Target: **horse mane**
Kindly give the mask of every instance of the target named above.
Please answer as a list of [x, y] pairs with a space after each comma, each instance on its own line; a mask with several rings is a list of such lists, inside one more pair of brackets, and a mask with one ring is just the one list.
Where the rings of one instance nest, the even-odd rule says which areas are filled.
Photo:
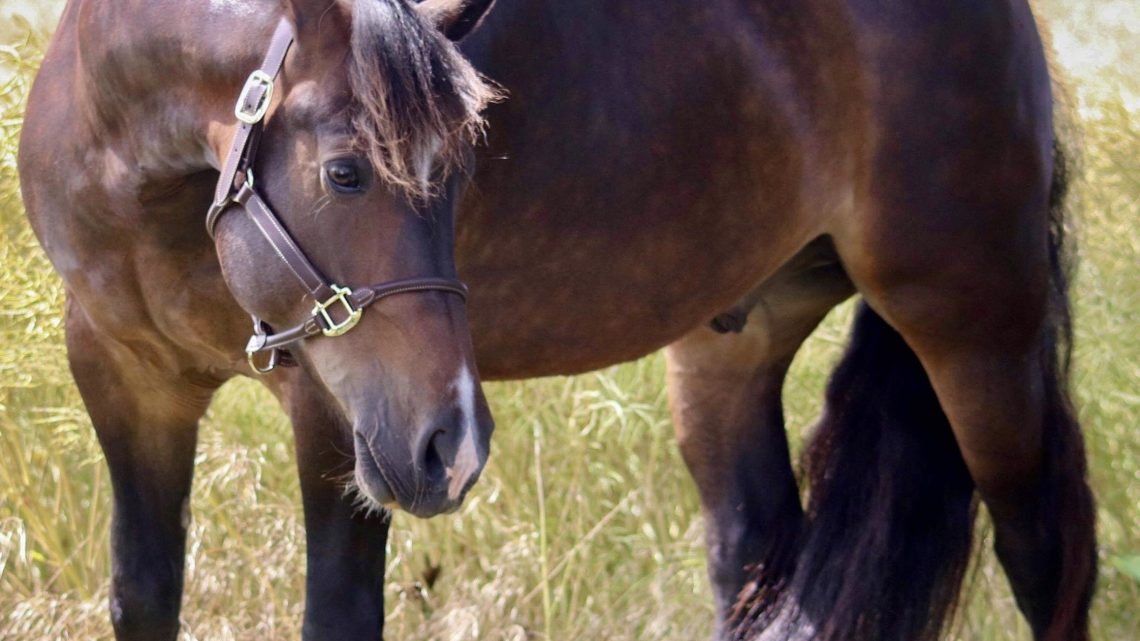
[[[413, 200], [427, 200], [436, 194], [438, 182], [462, 164], [464, 146], [479, 137], [485, 124], [480, 111], [499, 96], [497, 90], [478, 73], [451, 42], [421, 16], [406, 0], [367, 0], [353, 3], [349, 78], [355, 98], [353, 120], [358, 145], [367, 156], [381, 179]], [[437, 180], [432, 180], [433, 161], [439, 161]]]

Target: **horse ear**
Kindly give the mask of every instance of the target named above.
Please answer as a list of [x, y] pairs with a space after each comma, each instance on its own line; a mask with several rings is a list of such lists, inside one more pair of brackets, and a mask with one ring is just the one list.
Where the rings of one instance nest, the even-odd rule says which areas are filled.
[[457, 42], [469, 35], [481, 22], [493, 4], [495, 0], [425, 0], [416, 5], [416, 9], [433, 24], [450, 40]]
[[347, 21], [350, 15], [343, 5], [336, 0], [280, 0], [285, 10], [285, 15], [293, 27], [295, 36], [298, 41], [306, 41], [313, 37], [317, 37], [318, 31], [322, 30], [322, 24], [329, 34], [338, 33], [334, 27], [330, 29], [329, 25], [338, 18]]

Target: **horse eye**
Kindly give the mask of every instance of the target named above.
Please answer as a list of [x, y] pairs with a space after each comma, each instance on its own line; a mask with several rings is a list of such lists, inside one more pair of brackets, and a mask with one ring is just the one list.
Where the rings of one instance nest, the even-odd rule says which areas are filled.
[[362, 190], [362, 184], [357, 165], [353, 161], [343, 160], [335, 160], [326, 164], [325, 175], [329, 186], [336, 191], [344, 193], [353, 193]]

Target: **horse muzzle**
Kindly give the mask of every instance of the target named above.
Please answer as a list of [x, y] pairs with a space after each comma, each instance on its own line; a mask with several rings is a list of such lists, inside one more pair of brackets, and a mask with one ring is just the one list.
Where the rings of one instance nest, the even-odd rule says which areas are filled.
[[455, 511], [460, 507], [467, 493], [477, 480], [486, 462], [491, 425], [489, 415], [480, 420], [471, 420], [460, 411], [449, 411], [425, 429], [418, 430], [409, 447], [399, 444], [378, 420], [356, 427], [354, 434], [356, 464], [354, 475], [358, 489], [369, 503], [391, 509], [398, 508], [423, 519]]

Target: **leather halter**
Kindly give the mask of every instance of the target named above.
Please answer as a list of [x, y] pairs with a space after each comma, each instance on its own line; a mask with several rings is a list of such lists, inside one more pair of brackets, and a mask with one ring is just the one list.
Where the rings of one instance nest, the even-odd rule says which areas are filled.
[[[309, 260], [277, 216], [254, 188], [253, 166], [264, 121], [273, 97], [274, 85], [293, 40], [291, 25], [282, 18], [275, 31], [269, 49], [259, 69], [252, 72], [244, 85], [235, 107], [235, 115], [240, 124], [220, 174], [213, 202], [206, 216], [207, 231], [213, 239], [218, 220], [225, 213], [235, 208], [243, 209], [265, 238], [316, 302], [311, 315], [301, 323], [278, 333], [265, 322], [253, 315], [254, 331], [245, 348], [250, 366], [258, 373], [265, 374], [277, 367], [296, 365], [286, 347], [320, 334], [331, 337], [344, 335], [358, 323], [366, 307], [387, 297], [410, 292], [439, 291], [455, 294], [466, 300], [467, 287], [459, 280], [434, 277], [409, 278], [353, 289], [332, 283]], [[264, 351], [270, 353], [266, 367], [259, 367], [253, 358]]]

